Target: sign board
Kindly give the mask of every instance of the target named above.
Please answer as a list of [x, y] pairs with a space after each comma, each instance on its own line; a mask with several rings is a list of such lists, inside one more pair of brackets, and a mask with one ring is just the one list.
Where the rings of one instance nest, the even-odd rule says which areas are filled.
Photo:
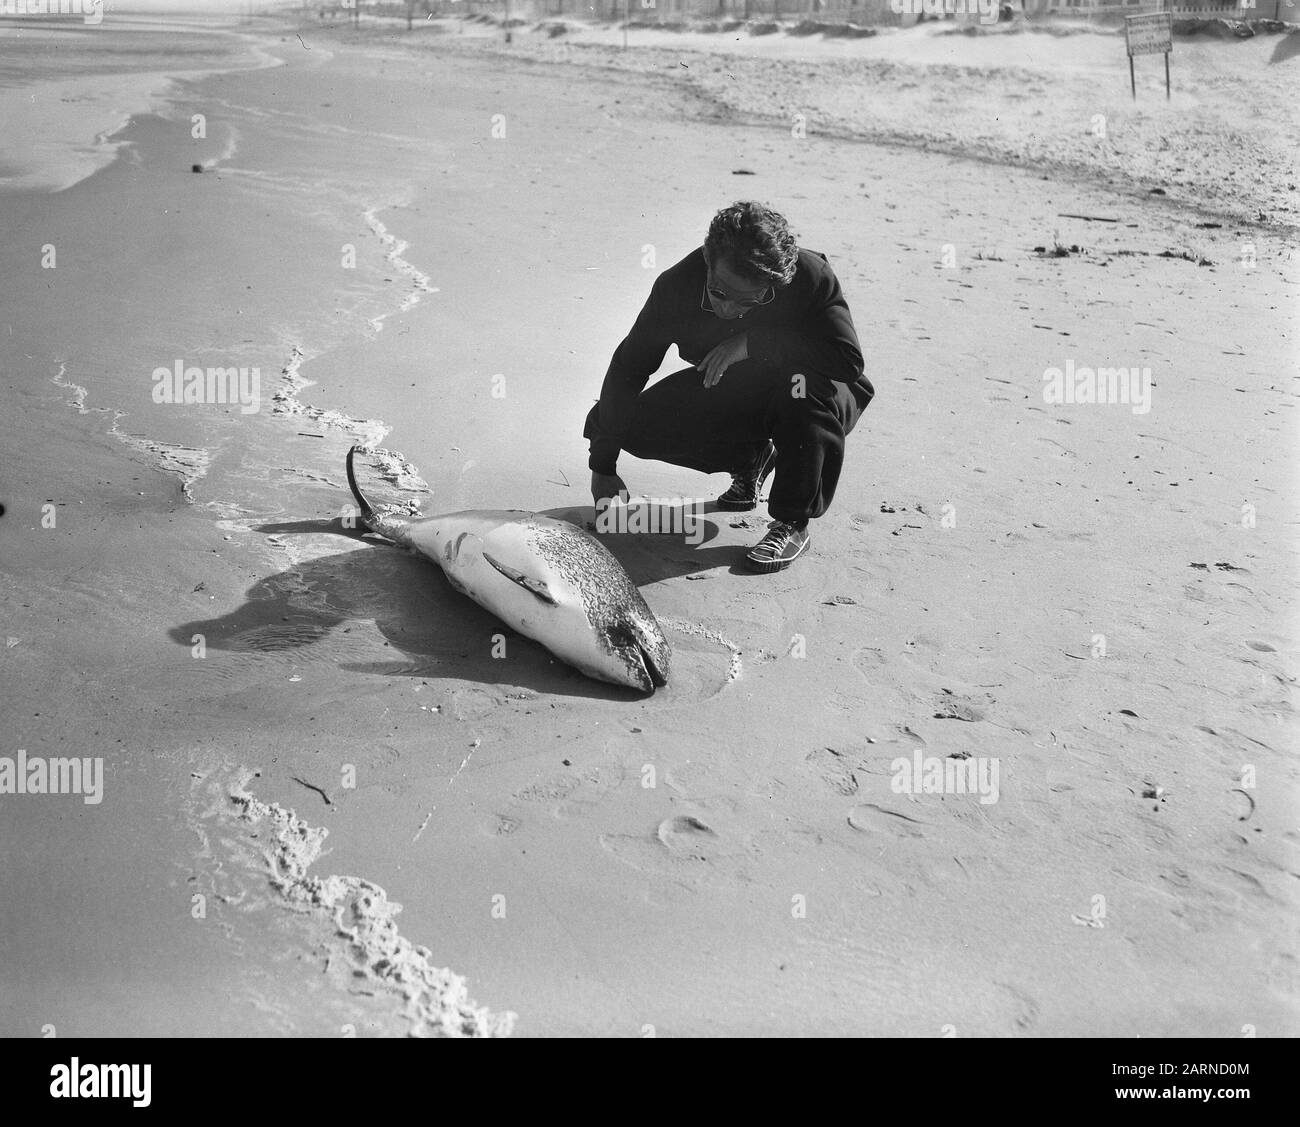
[[1125, 27], [1127, 53], [1131, 57], [1135, 55], [1169, 53], [1172, 49], [1172, 14], [1167, 12], [1161, 12], [1127, 17]]

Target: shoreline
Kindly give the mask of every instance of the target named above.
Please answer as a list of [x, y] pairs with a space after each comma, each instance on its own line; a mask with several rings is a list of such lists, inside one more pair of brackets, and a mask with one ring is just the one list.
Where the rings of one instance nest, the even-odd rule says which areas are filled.
[[[0, 118], [6, 119], [6, 167], [0, 179], [0, 196], [27, 191], [40, 193], [65, 191], [121, 158], [123, 145], [112, 138], [129, 130], [135, 117], [160, 113], [181, 96], [181, 87], [214, 74], [245, 73], [281, 65], [247, 34], [218, 22], [203, 20], [178, 25], [186, 33], [240, 44], [225, 51], [214, 50], [204, 64], [193, 67], [160, 57], [144, 60], [144, 69], [112, 69], [97, 53], [101, 46], [110, 59], [114, 43], [152, 33], [163, 38], [167, 25], [147, 20], [127, 21], [109, 27], [85, 30], [76, 25], [0, 23], [0, 45], [13, 44], [33, 54], [43, 48], [63, 48], [57, 72], [50, 63], [28, 58], [2, 72], [6, 81], [0, 84]], [[78, 54], [75, 36], [93, 33], [95, 48]], [[84, 72], [68, 78], [67, 70]], [[71, 48], [64, 40], [74, 36]]]

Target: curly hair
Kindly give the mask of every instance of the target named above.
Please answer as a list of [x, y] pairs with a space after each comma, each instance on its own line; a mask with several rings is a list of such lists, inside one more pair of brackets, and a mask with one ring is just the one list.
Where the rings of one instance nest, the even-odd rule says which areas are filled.
[[797, 266], [797, 246], [786, 220], [781, 214], [756, 201], [739, 201], [716, 212], [711, 222], [704, 244], [705, 257], [711, 264], [723, 257], [739, 273], [760, 282], [782, 286], [788, 285], [794, 277]]

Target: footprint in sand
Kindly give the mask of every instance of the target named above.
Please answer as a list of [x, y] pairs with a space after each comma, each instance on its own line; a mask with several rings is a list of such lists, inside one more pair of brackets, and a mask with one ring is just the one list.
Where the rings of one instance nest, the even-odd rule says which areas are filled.
[[858, 792], [859, 784], [852, 768], [852, 762], [846, 753], [828, 747], [816, 749], [805, 756], [805, 762], [835, 793], [845, 796], [852, 796]]
[[479, 832], [485, 836], [493, 838], [509, 836], [518, 831], [523, 824], [520, 818], [505, 814], [496, 814], [480, 823]]
[[960, 696], [946, 690], [937, 703], [933, 718], [938, 719], [953, 719], [968, 722], [978, 722], [986, 719], [985, 712], [969, 698]]
[[717, 834], [705, 823], [694, 816], [684, 815], [665, 819], [658, 827], [656, 834], [661, 843], [681, 856], [695, 856], [705, 860], [710, 851], [710, 847], [717, 839]]
[[669, 685], [655, 695], [665, 706], [694, 705], [718, 695], [742, 675], [743, 665], [740, 649], [723, 635], [691, 620], [666, 618], [661, 616], [658, 621], [668, 634], [672, 649], [672, 674]]
[[607, 761], [582, 768], [576, 767], [538, 779], [517, 791], [514, 797], [517, 802], [543, 804], [554, 818], [563, 819], [587, 814], [601, 804], [608, 795], [626, 782], [628, 770], [619, 762]]
[[744, 849], [739, 849], [699, 816], [686, 814], [669, 817], [660, 822], [653, 834], [643, 835], [606, 834], [600, 838], [601, 846], [617, 860], [648, 875], [666, 878], [693, 889], [711, 885], [730, 884], [748, 879], [742, 870], [747, 857], [753, 852], [752, 845]]
[[550, 802], [567, 798], [579, 785], [580, 781], [576, 774], [557, 774], [532, 782], [515, 793], [515, 797], [519, 802]]
[[1035, 998], [1023, 990], [1008, 983], [1000, 982], [994, 984], [1000, 995], [998, 1008], [1011, 1022], [1018, 1033], [1028, 1032], [1038, 1021], [1040, 1008]]
[[848, 816], [848, 824], [856, 830], [866, 833], [879, 833], [899, 837], [921, 838], [925, 836], [926, 823], [908, 813], [873, 803], [866, 803], [853, 807]]
[[[979, 851], [981, 843], [958, 819], [946, 818], [940, 832], [930, 833], [936, 826], [931, 821], [887, 803], [862, 803], [852, 808], [847, 819], [849, 826], [864, 836], [865, 855], [875, 867], [871, 875], [882, 887], [893, 886], [912, 890], [919, 886], [942, 887], [954, 881], [986, 880], [997, 870], [994, 859]], [[903, 849], [890, 844], [907, 842]], [[943, 817], [950, 811], [941, 811], [938, 816]]]

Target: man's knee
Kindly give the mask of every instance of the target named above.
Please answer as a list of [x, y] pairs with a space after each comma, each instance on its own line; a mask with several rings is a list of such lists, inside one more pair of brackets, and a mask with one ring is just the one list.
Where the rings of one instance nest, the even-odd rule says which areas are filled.
[[848, 387], [819, 374], [795, 372], [789, 376], [788, 385], [777, 392], [770, 403], [774, 422], [778, 427], [829, 431], [843, 435], [851, 428], [859, 412]]

